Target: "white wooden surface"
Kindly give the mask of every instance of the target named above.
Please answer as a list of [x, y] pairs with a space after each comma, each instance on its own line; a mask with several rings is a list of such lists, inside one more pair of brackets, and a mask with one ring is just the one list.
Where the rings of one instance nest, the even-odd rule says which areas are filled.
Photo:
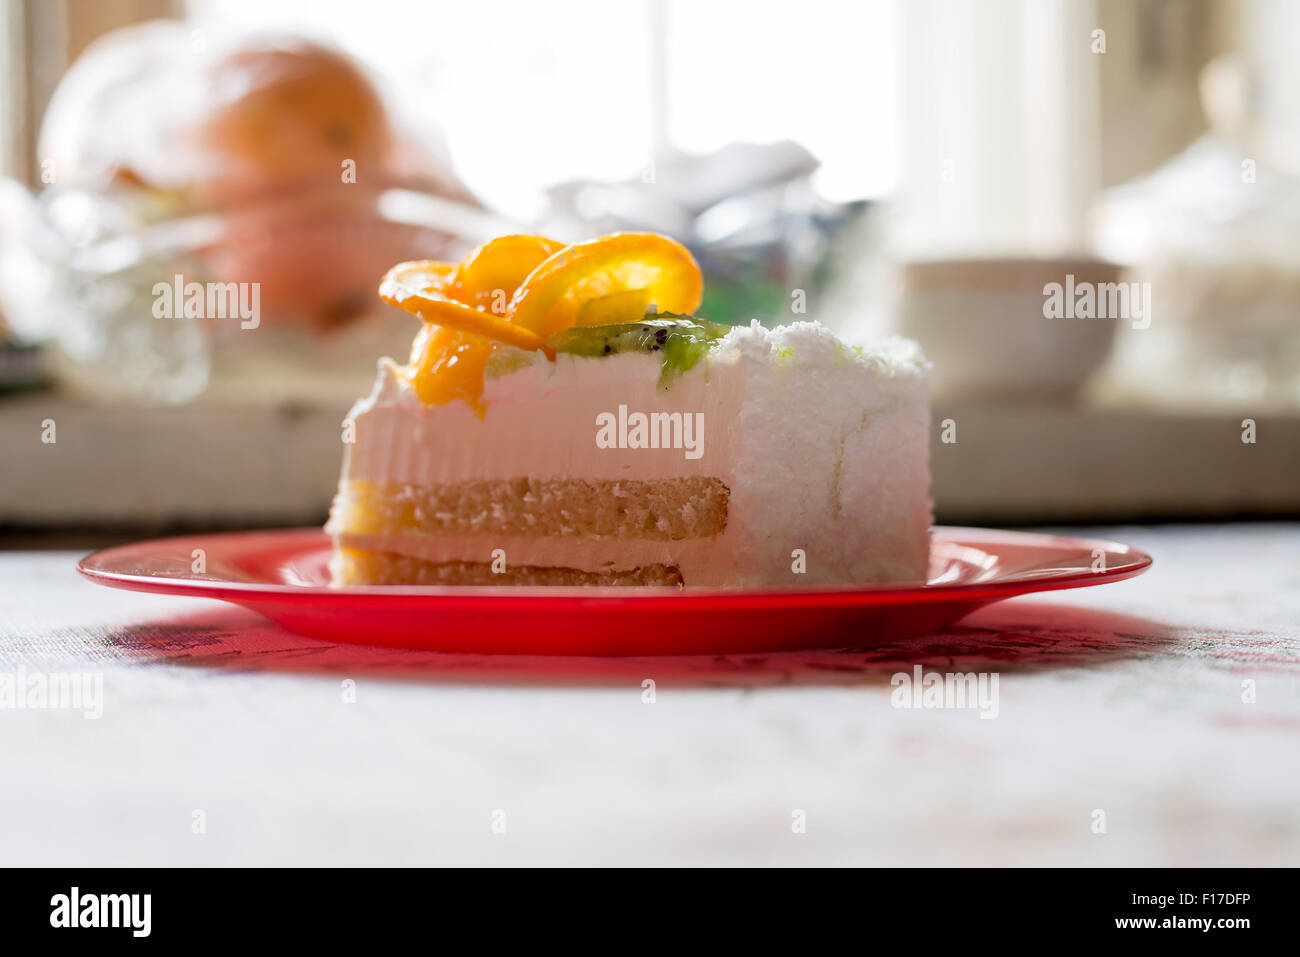
[[[1300, 864], [1300, 531], [1287, 525], [1094, 529], [1154, 553], [1156, 568], [1135, 581], [994, 605], [947, 633], [848, 652], [715, 659], [559, 660], [438, 655], [333, 646], [285, 633], [247, 612], [217, 603], [107, 591], [78, 579], [71, 553], [0, 553], [0, 670], [102, 671], [105, 701], [101, 720], [66, 711], [0, 710], [0, 864], [115, 865], [174, 864]], [[939, 671], [997, 671], [1000, 715], [984, 721], [972, 710], [899, 710], [890, 706], [890, 676], [917, 663]], [[657, 681], [656, 701], [642, 703], [644, 678]], [[356, 703], [343, 702], [342, 680], [356, 681]], [[194, 810], [206, 815], [206, 833], [192, 833]], [[1242, 702], [1245, 680], [1255, 681], [1256, 703]], [[1106, 833], [1092, 833], [1097, 809], [1106, 812]], [[806, 813], [806, 834], [791, 829], [796, 810]], [[504, 812], [505, 833], [492, 831], [496, 811]]]

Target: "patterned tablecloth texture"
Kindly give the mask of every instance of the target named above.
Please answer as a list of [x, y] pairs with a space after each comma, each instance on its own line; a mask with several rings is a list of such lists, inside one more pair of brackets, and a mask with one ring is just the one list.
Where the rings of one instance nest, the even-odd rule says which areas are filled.
[[[1292, 524], [1091, 528], [1085, 534], [1128, 542], [1155, 555], [1155, 569], [1134, 581], [993, 605], [946, 632], [902, 642], [840, 635], [852, 651], [669, 659], [555, 659], [445, 655], [332, 645], [287, 633], [249, 612], [219, 603], [111, 591], [79, 579], [73, 553], [0, 553], [0, 680], [36, 673], [102, 675], [102, 716], [13, 705], [0, 710], [0, 865], [288, 864], [1300, 864], [1300, 531]], [[982, 708], [900, 708], [894, 675], [928, 672], [996, 674], [997, 697]]]

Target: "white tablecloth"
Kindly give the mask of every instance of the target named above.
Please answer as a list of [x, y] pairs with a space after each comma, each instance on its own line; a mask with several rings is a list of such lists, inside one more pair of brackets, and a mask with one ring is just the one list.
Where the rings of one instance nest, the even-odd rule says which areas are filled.
[[[944, 633], [844, 652], [684, 659], [559, 659], [456, 656], [336, 646], [286, 633], [251, 613], [220, 603], [111, 591], [79, 579], [73, 553], [0, 552], [0, 672], [102, 673], [104, 714], [96, 721], [75, 710], [0, 709], [0, 864], [107, 865], [228, 864], [1300, 864], [1300, 532], [1291, 524], [1090, 529], [1153, 553], [1154, 570], [1133, 581], [996, 604]], [[973, 709], [902, 709], [891, 706], [890, 677], [919, 663], [927, 671], [997, 673], [998, 717], [985, 720]], [[657, 683], [653, 704], [642, 693], [647, 677]]]

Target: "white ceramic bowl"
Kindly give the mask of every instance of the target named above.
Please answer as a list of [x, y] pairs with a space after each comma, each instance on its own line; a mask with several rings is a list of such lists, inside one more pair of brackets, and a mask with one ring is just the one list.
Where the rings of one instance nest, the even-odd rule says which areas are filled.
[[1111, 348], [1119, 318], [1049, 318], [1043, 313], [1048, 283], [1064, 284], [1071, 275], [1077, 289], [1080, 283], [1104, 284], [1121, 281], [1120, 266], [1094, 259], [952, 259], [908, 262], [900, 267], [894, 322], [897, 332], [919, 342], [933, 365], [931, 385], [935, 398], [1001, 396], [1070, 398], [1105, 361]]

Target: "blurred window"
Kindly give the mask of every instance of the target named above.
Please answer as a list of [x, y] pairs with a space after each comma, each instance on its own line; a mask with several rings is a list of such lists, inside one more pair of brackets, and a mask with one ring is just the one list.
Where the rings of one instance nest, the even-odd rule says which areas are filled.
[[523, 218], [535, 212], [543, 188], [574, 178], [621, 179], [639, 175], [663, 143], [689, 151], [711, 150], [734, 140], [797, 139], [825, 162], [817, 184], [831, 199], [883, 195], [896, 184], [898, 173], [895, 0], [848, 3], [837, 0], [718, 2], [559, 0], [544, 4], [517, 2], [442, 3], [267, 0], [245, 4], [190, 0], [187, 8], [202, 26], [295, 29], [339, 44], [375, 68], [390, 87], [399, 115], [417, 132], [436, 126], [444, 132], [459, 174], [489, 203]]

